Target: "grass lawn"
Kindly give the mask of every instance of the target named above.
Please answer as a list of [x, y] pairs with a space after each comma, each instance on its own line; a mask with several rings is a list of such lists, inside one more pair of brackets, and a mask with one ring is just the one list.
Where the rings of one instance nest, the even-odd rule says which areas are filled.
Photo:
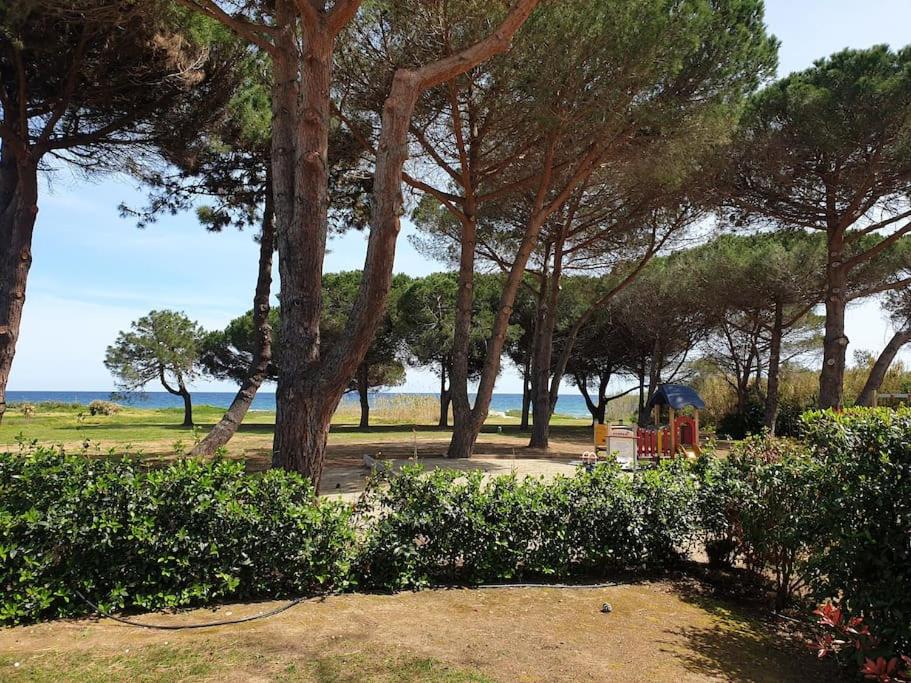
[[[362, 467], [364, 455], [401, 462], [417, 457], [430, 467], [439, 465], [478, 468], [493, 473], [507, 472], [513, 469], [525, 474], [550, 474], [574, 469], [568, 462], [591, 448], [591, 421], [556, 416], [553, 423], [551, 447], [547, 452], [527, 450], [528, 435], [519, 431], [517, 418], [493, 415], [485, 425], [473, 458], [466, 462], [443, 461], [451, 431], [437, 428], [431, 421], [433, 411], [417, 406], [417, 423], [404, 421], [408, 416], [400, 406], [395, 410], [375, 411], [370, 429], [359, 429], [355, 415], [343, 412], [335, 416], [330, 433], [328, 452], [321, 493], [356, 494], [362, 489], [367, 472]], [[69, 451], [84, 451], [91, 457], [138, 457], [153, 467], [187, 453], [193, 446], [223, 414], [223, 409], [200, 405], [194, 411], [196, 428], [181, 427], [182, 409], [129, 409], [110, 416], [89, 416], [86, 411], [74, 408], [47, 408], [38, 403], [36, 414], [27, 417], [13, 407], [8, 411], [0, 428], [0, 448], [16, 451], [20, 443], [61, 444]], [[227, 446], [227, 457], [244, 461], [249, 471], [261, 471], [270, 467], [275, 413], [254, 411], [249, 413], [239, 431]]]
[[[706, 595], [697, 584], [661, 582], [589, 590], [529, 589], [427, 591], [392, 595], [343, 595], [300, 605], [275, 617], [245, 624], [187, 631], [151, 631], [107, 621], [63, 621], [0, 630], [0, 680], [17, 681], [351, 681], [530, 681], [835, 681], [837, 672], [753, 613]], [[150, 623], [192, 623], [255, 614], [282, 603], [233, 605], [172, 615], [154, 614], [135, 617]], [[609, 601], [614, 611], [605, 615], [599, 608]]]

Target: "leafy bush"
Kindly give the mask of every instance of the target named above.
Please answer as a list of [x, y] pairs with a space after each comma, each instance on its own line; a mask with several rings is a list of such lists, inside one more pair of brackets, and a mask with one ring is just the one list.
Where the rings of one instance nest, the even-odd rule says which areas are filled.
[[241, 463], [184, 461], [146, 473], [134, 464], [66, 455], [48, 448], [22, 455], [0, 454], [0, 623], [12, 623], [87, 612], [88, 607], [75, 593], [80, 591], [106, 609], [176, 607], [224, 599], [241, 599], [289, 595], [346, 585], [353, 538], [347, 505], [316, 499], [308, 482], [296, 475], [277, 470], [259, 476], [245, 475]]
[[119, 413], [123, 408], [118, 404], [113, 402], [101, 400], [94, 400], [88, 405], [89, 413], [93, 416], [101, 415], [106, 416], [110, 416]]
[[670, 465], [630, 477], [622, 474], [616, 466], [600, 465], [591, 472], [580, 471], [573, 477], [550, 480], [504, 476], [485, 483], [481, 472], [462, 473], [444, 469], [426, 473], [419, 468], [406, 468], [395, 476], [380, 472], [362, 503], [364, 511], [373, 511], [358, 563], [359, 580], [372, 586], [395, 589], [441, 583], [480, 583], [557, 576], [563, 579], [619, 569], [663, 566], [677, 559], [692, 531], [695, 479], [684, 465]]
[[696, 506], [698, 516], [697, 535], [704, 545], [710, 564], [715, 567], [729, 567], [733, 565], [738, 551], [735, 522], [741, 484], [737, 469], [731, 465], [730, 461], [716, 457], [714, 453], [704, 451], [702, 456], [697, 460], [694, 469], [699, 481]]
[[838, 414], [827, 412], [809, 413], [804, 419], [804, 438], [815, 447], [822, 474], [820, 492], [811, 503], [820, 516], [821, 551], [811, 559], [812, 584], [818, 597], [843, 596], [842, 607], [851, 615], [860, 616], [894, 652], [911, 652], [911, 409], [857, 409]]
[[21, 413], [25, 418], [30, 418], [34, 416], [36, 412], [36, 406], [31, 403], [24, 403], [18, 406]]
[[734, 523], [736, 527], [739, 550], [747, 566], [757, 574], [769, 573], [773, 576], [777, 607], [784, 607], [805, 584], [807, 559], [819, 548], [818, 521], [813, 501], [820, 477], [820, 467], [803, 446], [790, 441], [761, 436], [751, 438], [738, 445], [730, 458], [731, 466], [735, 468], [741, 481], [736, 502]]
[[737, 556], [759, 578], [769, 575], [773, 576], [777, 607], [783, 607], [806, 582], [805, 566], [812, 552], [818, 547], [817, 522], [814, 507], [808, 504], [818, 486], [819, 465], [803, 447], [792, 442], [763, 436], [749, 438], [737, 446], [729, 458], [720, 459], [709, 456], [700, 460], [696, 467], [701, 483], [698, 499], [699, 525], [709, 558], [717, 564], [731, 564]]

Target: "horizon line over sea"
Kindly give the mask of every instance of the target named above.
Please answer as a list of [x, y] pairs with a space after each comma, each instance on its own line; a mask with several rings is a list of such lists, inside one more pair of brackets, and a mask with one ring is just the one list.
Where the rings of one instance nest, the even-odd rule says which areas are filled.
[[[8, 391], [6, 396], [7, 404], [55, 402], [87, 405], [95, 400], [108, 400], [138, 408], [158, 409], [165, 408], [183, 408], [182, 398], [163, 391], [133, 392], [67, 390], [63, 391]], [[556, 412], [569, 417], [589, 417], [590, 413], [581, 394], [563, 394], [558, 397]], [[237, 392], [192, 391], [193, 405], [227, 408]], [[510, 393], [493, 393], [490, 410], [505, 414], [511, 411], [521, 411], [523, 395]], [[399, 396], [425, 396], [438, 400], [439, 394], [428, 392], [370, 392], [369, 399], [372, 408], [384, 400]], [[257, 392], [250, 409], [258, 411], [275, 411], [275, 392]], [[359, 404], [359, 398], [355, 392], [344, 395], [341, 404]]]

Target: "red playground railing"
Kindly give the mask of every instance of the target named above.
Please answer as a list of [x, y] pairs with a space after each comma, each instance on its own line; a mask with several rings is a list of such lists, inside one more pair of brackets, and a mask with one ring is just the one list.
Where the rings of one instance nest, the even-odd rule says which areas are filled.
[[636, 441], [637, 459], [642, 460], [651, 460], [656, 461], [661, 457], [670, 457], [670, 434], [668, 428], [663, 428], [659, 430], [640, 428], [636, 430]]

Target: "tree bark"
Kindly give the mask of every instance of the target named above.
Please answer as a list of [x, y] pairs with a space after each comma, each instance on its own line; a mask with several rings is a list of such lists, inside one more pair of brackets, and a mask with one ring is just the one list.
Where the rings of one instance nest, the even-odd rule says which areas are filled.
[[555, 254], [554, 272], [550, 278], [544, 271], [538, 298], [537, 306], [532, 366], [532, 416], [531, 435], [528, 448], [546, 449], [549, 443], [550, 399], [550, 370], [555, 319], [555, 312], [552, 307], [555, 297], [551, 294], [557, 287], [558, 273]]
[[369, 369], [365, 361], [359, 367], [357, 373], [357, 381], [360, 404], [360, 416], [359, 429], [369, 429], [369, 422], [370, 409], [369, 400]]
[[[529, 224], [522, 242], [501, 294], [490, 340], [473, 408], [469, 403], [467, 388], [467, 333], [462, 344], [456, 343], [451, 388], [453, 394], [454, 428], [446, 458], [469, 458], [472, 452], [481, 428], [488, 414], [496, 378], [499, 372], [500, 364], [514, 302], [528, 260], [536, 242], [544, 216], [536, 216]], [[471, 306], [474, 269], [474, 235], [470, 241], [471, 258], [466, 258], [465, 232], [463, 231], [462, 256], [459, 275], [460, 293], [457, 301], [455, 334], [457, 342], [463, 329], [468, 330], [471, 324]], [[463, 297], [463, 281], [469, 290], [465, 297], [469, 304], [466, 309]]]
[[269, 323], [271, 278], [274, 246], [274, 223], [272, 205], [272, 190], [270, 186], [266, 190], [265, 205], [261, 231], [257, 281], [253, 301], [253, 321], [255, 333], [253, 358], [248, 373], [225, 414], [200, 443], [192, 451], [193, 455], [208, 456], [213, 454], [233, 437], [242, 422], [266, 376], [272, 359], [271, 328]]
[[897, 354], [902, 347], [911, 341], [911, 330], [901, 330], [894, 333], [894, 334], [873, 365], [863, 388], [856, 402], [857, 406], [872, 406], [875, 393], [879, 390], [888, 371]]
[[772, 435], [775, 435], [779, 404], [780, 362], [783, 331], [783, 307], [780, 301], [776, 301], [775, 306], [774, 319], [770, 337], [768, 373], [764, 420], [766, 427]]
[[194, 425], [192, 411], [192, 401], [190, 392], [182, 385], [180, 386], [179, 395], [183, 398], [184, 408], [184, 418], [182, 426], [187, 427], [191, 427]]
[[[328, 203], [328, 146], [332, 61], [334, 37], [320, 27], [306, 25], [302, 38], [302, 53], [298, 64], [294, 63], [293, 35], [288, 27], [280, 39], [286, 42], [273, 62], [273, 123], [272, 146], [274, 198], [282, 309], [280, 338], [288, 353], [281, 354], [278, 366], [278, 383], [276, 397], [276, 425], [273, 443], [273, 465], [300, 472], [318, 484], [329, 420], [339, 400], [328, 410], [315, 383], [320, 357], [321, 281], [327, 231]], [[285, 0], [277, 3], [277, 13], [282, 14], [279, 25], [290, 26], [294, 12]]]
[[576, 375], [574, 379], [579, 390], [585, 402], [587, 408], [592, 418], [593, 423], [603, 423], [603, 416], [599, 421], [599, 407], [592, 399], [588, 390], [587, 381], [587, 377], [580, 375]]
[[443, 429], [448, 428], [448, 417], [450, 405], [450, 391], [447, 385], [447, 367], [445, 361], [441, 363], [440, 374], [440, 416], [438, 422], [438, 428]]
[[522, 374], [523, 387], [520, 425], [519, 429], [521, 432], [528, 431], [529, 427], [529, 422], [531, 402], [530, 371], [530, 365], [527, 359]]
[[31, 245], [38, 210], [37, 201], [38, 194], [37, 165], [28, 160], [24, 161], [14, 158], [5, 143], [0, 153], [0, 422], [6, 410], [6, 390], [18, 340], [25, 297], [28, 274], [32, 262]]
[[644, 426], [648, 424], [648, 416], [646, 410], [645, 377], [645, 361], [643, 360], [640, 364], [637, 375], [638, 379], [638, 394], [637, 425]]
[[193, 427], [191, 395], [187, 389], [181, 374], [175, 372], [177, 379], [177, 387], [176, 389], [169, 384], [166, 378], [165, 369], [164, 365], [159, 365], [158, 369], [159, 379], [161, 384], [166, 391], [171, 394], [182, 398], [184, 406], [184, 417], [182, 426]]
[[843, 386], [848, 340], [845, 334], [845, 315], [847, 303], [847, 291], [848, 270], [844, 263], [844, 238], [841, 230], [831, 231], [828, 239], [825, 335], [823, 345], [823, 365], [819, 381], [819, 400], [821, 408], [832, 408], [839, 409], [843, 407]]
[[599, 378], [597, 413], [596, 418], [599, 424], [604, 424], [606, 420], [606, 408], [608, 403], [607, 396], [607, 389], [609, 385], [612, 373], [611, 371], [606, 371]]

